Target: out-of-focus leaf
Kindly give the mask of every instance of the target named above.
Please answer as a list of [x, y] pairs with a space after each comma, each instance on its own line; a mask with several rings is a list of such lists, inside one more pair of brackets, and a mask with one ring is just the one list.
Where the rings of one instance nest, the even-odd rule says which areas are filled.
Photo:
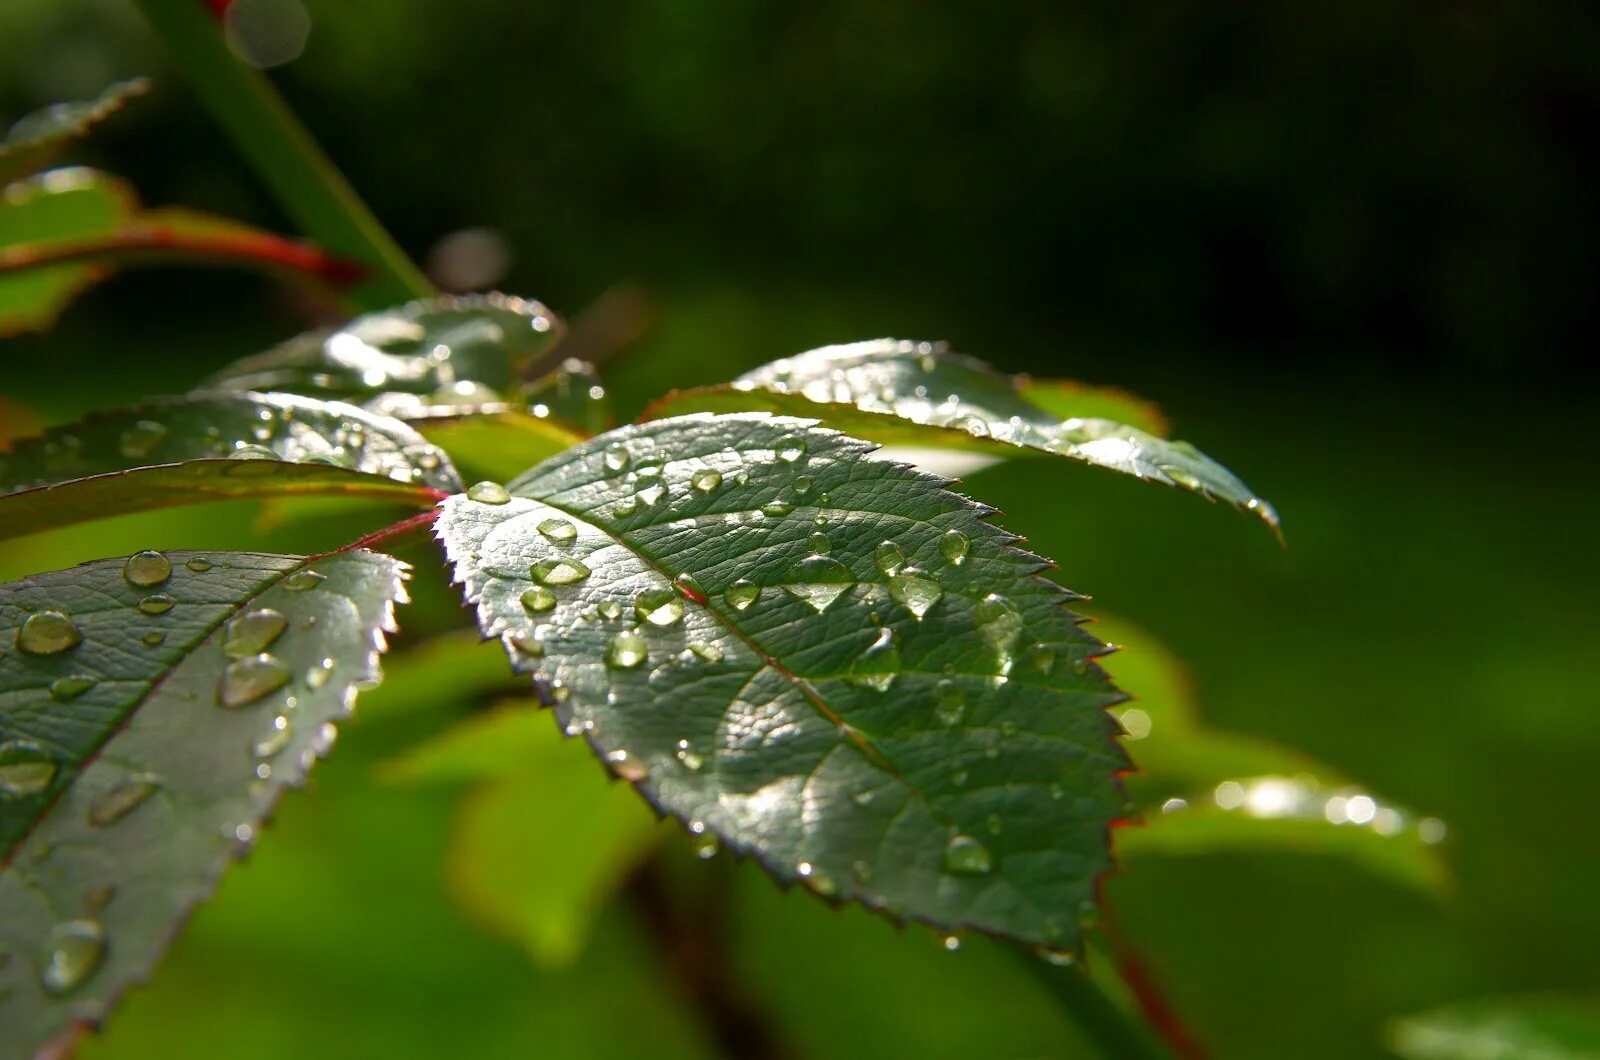
[[413, 421], [413, 426], [432, 442], [449, 453], [464, 476], [473, 479], [509, 480], [528, 468], [585, 440], [587, 435], [551, 418], [542, 418], [532, 413], [508, 410]]
[[455, 415], [482, 410], [505, 411], [523, 383], [520, 373], [552, 346], [562, 331], [559, 319], [538, 302], [499, 293], [418, 300], [386, 311], [360, 316], [338, 330], [307, 332], [262, 353], [236, 361], [206, 381], [207, 389], [286, 392], [348, 401], [381, 413], [409, 420]]
[[1120, 697], [1092, 660], [1102, 647], [1064, 606], [1072, 595], [1038, 576], [1046, 562], [1012, 546], [1015, 538], [983, 521], [991, 511], [944, 489], [948, 482], [868, 455], [871, 445], [794, 419], [740, 414], [682, 417], [613, 431], [532, 469], [505, 489], [485, 483], [444, 503], [437, 529], [486, 633], [501, 637], [519, 670], [530, 673], [568, 733], [585, 735], [611, 768], [666, 812], [758, 859], [780, 881], [951, 930], [974, 929], [1052, 947], [1076, 947], [1079, 914], [1096, 899], [1096, 881], [1109, 866], [1106, 829], [1125, 804], [1114, 774], [1125, 765], [1104, 708]]
[[56, 170], [7, 186], [0, 201], [0, 335], [48, 326], [71, 299], [121, 265], [178, 262], [208, 265], [230, 264], [262, 269], [295, 281], [329, 289], [341, 288], [359, 277], [360, 269], [304, 243], [289, 240], [235, 221], [180, 208], [142, 210], [131, 188], [122, 180], [85, 169]]
[[1393, 1021], [1385, 1034], [1390, 1049], [1405, 1060], [1600, 1060], [1600, 1000], [1554, 996], [1529, 996], [1485, 999], [1448, 1005]]
[[1148, 430], [1103, 415], [1119, 410], [1130, 419], [1165, 428], [1150, 416], [1148, 406], [1111, 391], [1085, 391], [1075, 399], [1073, 390], [1058, 384], [1033, 383], [1002, 375], [975, 359], [950, 353], [942, 344], [885, 339], [817, 349], [764, 366], [727, 385], [670, 394], [647, 409], [643, 420], [695, 411], [765, 410], [776, 413], [818, 417], [831, 426], [892, 447], [952, 449], [997, 456], [1052, 454], [1182, 489], [1256, 515], [1276, 531], [1278, 518], [1274, 509], [1228, 470], [1185, 442], [1166, 440]]
[[69, 145], [86, 137], [92, 129], [120, 110], [130, 101], [148, 91], [149, 81], [142, 77], [109, 85], [94, 101], [57, 103], [25, 116], [16, 122], [0, 145], [0, 186], [40, 170]]
[[348, 405], [279, 394], [198, 393], [183, 397], [155, 399], [131, 408], [94, 414], [78, 422], [20, 442], [0, 458], [0, 536], [28, 534], [75, 521], [170, 505], [252, 496], [315, 494], [374, 497], [431, 506], [441, 493], [459, 488], [459, 478], [444, 454], [402, 422]]
[[357, 687], [373, 682], [394, 606], [404, 598], [404, 566], [386, 555], [357, 551], [317, 559], [238, 553], [143, 553], [26, 579], [0, 588], [0, 878], [0, 1021], [6, 1028], [0, 1055], [20, 1057], [63, 1035], [77, 1022], [97, 1023], [129, 986], [146, 978], [181, 922], [212, 890], [227, 864], [250, 844], [284, 787], [301, 783], [309, 766], [329, 748]]
[[502, 653], [492, 648], [473, 631], [459, 631], [434, 637], [391, 654], [386, 661], [387, 682], [362, 697], [360, 720], [364, 722], [419, 713], [451, 700], [466, 701], [498, 691], [511, 692], [518, 682], [510, 670]]
[[566, 358], [557, 368], [527, 386], [522, 393], [522, 400], [527, 403], [533, 416], [542, 419], [549, 416], [578, 428], [588, 437], [615, 427], [615, 416], [605, 389], [594, 366], [574, 358]]
[[567, 965], [581, 953], [594, 917], [661, 835], [656, 819], [625, 786], [605, 783], [581, 745], [563, 739], [551, 722], [530, 706], [508, 704], [482, 713], [386, 765], [381, 775], [390, 782], [411, 783], [449, 781], [472, 783], [463, 798], [446, 870], [451, 893], [472, 920], [523, 945], [540, 965]]
[[1408, 887], [1436, 893], [1446, 885], [1449, 874], [1436, 846], [1446, 833], [1442, 821], [1410, 814], [1385, 803], [1331, 767], [1263, 738], [1208, 729], [1201, 721], [1187, 675], [1179, 661], [1150, 634], [1121, 619], [1103, 619], [1095, 631], [1123, 647], [1101, 663], [1134, 698], [1114, 710], [1127, 735], [1124, 744], [1138, 771], [1124, 779], [1135, 806], [1145, 815], [1144, 825], [1117, 831], [1116, 848], [1120, 857], [1134, 859], [1147, 855], [1198, 855], [1224, 850], [1279, 850], [1342, 857]]

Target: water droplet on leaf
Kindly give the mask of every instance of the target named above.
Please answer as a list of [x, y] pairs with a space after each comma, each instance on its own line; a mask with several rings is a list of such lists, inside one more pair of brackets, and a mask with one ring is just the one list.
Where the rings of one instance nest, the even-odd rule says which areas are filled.
[[660, 627], [669, 627], [679, 622], [682, 618], [684, 610], [682, 600], [677, 593], [669, 589], [658, 589], [641, 592], [635, 599], [635, 612], [640, 619], [652, 625]]
[[311, 590], [326, 580], [327, 576], [319, 572], [308, 570], [301, 570], [293, 573], [284, 578], [282, 584], [286, 590], [295, 592]]
[[40, 976], [41, 983], [50, 994], [63, 995], [71, 992], [83, 984], [101, 964], [106, 946], [105, 930], [98, 921], [86, 917], [57, 923], [47, 935], [44, 943]]
[[141, 805], [162, 786], [162, 779], [152, 774], [134, 774], [123, 779], [94, 798], [87, 812], [87, 820], [92, 826], [103, 827], [119, 821]]
[[874, 551], [874, 559], [877, 570], [886, 575], [895, 575], [903, 568], [906, 562], [905, 552], [893, 542], [887, 540], [880, 543]]
[[561, 557], [553, 560], [544, 560], [534, 564], [529, 568], [533, 578], [543, 584], [559, 586], [580, 583], [592, 574], [590, 568], [577, 559], [568, 557]]
[[785, 591], [808, 604], [819, 613], [825, 612], [838, 598], [855, 584], [855, 579], [850, 569], [837, 560], [827, 556], [812, 555], [804, 558], [792, 567], [781, 586]]
[[220, 706], [231, 709], [242, 707], [257, 701], [288, 684], [290, 677], [288, 667], [277, 657], [266, 653], [234, 660], [224, 670], [219, 684], [218, 701]]
[[53, 681], [49, 687], [52, 698], [59, 702], [69, 701], [76, 698], [95, 686], [98, 682], [93, 678], [79, 675], [59, 678]]
[[57, 773], [57, 763], [48, 756], [42, 747], [27, 740], [10, 740], [0, 745], [0, 797], [25, 797], [38, 794], [48, 788]]
[[888, 691], [902, 668], [902, 660], [891, 629], [881, 628], [874, 642], [852, 664], [848, 680], [880, 692]]
[[199, 573], [203, 573], [213, 568], [213, 563], [204, 557], [197, 556], [189, 559], [184, 564], [186, 568], [192, 572]]
[[123, 574], [126, 581], [132, 585], [142, 587], [154, 586], [165, 582], [169, 579], [172, 569], [171, 564], [165, 555], [157, 551], [142, 551], [131, 556], [125, 563]]
[[950, 873], [964, 875], [980, 875], [989, 873], [993, 867], [993, 857], [986, 845], [980, 839], [967, 835], [955, 835], [948, 841], [944, 854], [944, 869]]
[[960, 531], [952, 529], [946, 532], [939, 541], [939, 549], [942, 555], [953, 565], [960, 565], [967, 556], [969, 549], [969, 538]]
[[467, 497], [471, 500], [481, 503], [493, 505], [502, 505], [508, 503], [510, 499], [510, 494], [503, 485], [497, 482], [485, 480], [474, 483], [467, 489]]
[[935, 715], [940, 724], [949, 727], [959, 724], [965, 713], [967, 705], [967, 694], [959, 683], [951, 679], [944, 679], [939, 682], [936, 695]]
[[761, 587], [746, 579], [741, 578], [732, 583], [724, 593], [724, 599], [728, 605], [739, 611], [744, 611], [758, 600], [761, 593]]
[[703, 661], [712, 664], [722, 661], [724, 654], [722, 649], [713, 644], [697, 641], [688, 643], [688, 650]]
[[915, 568], [908, 568], [902, 573], [891, 577], [888, 581], [888, 590], [892, 599], [909, 610], [919, 621], [942, 598], [943, 588], [939, 583]]
[[625, 468], [630, 460], [630, 453], [625, 445], [619, 443], [608, 446], [604, 453], [603, 460], [606, 468], [613, 471], [619, 471]]
[[82, 634], [69, 618], [59, 611], [48, 610], [34, 613], [24, 620], [16, 636], [16, 643], [19, 650], [27, 654], [38, 655], [48, 655], [60, 653], [76, 646], [82, 641]]
[[722, 481], [722, 476], [720, 472], [710, 469], [703, 469], [693, 473], [690, 480], [693, 488], [699, 492], [710, 493], [719, 487]]
[[569, 520], [558, 518], [551, 518], [541, 521], [537, 526], [538, 532], [550, 541], [560, 543], [571, 541], [576, 537], [577, 532], [575, 527]]
[[648, 653], [648, 644], [642, 636], [632, 632], [622, 632], [613, 637], [607, 647], [605, 658], [608, 665], [619, 669], [635, 669], [647, 660]]
[[554, 593], [544, 586], [537, 586], [527, 590], [521, 594], [520, 601], [525, 610], [531, 613], [539, 613], [548, 611], [555, 607], [557, 599]]
[[137, 609], [142, 613], [148, 615], [161, 615], [169, 611], [176, 605], [177, 601], [174, 597], [168, 594], [154, 594], [143, 598], [137, 603]]

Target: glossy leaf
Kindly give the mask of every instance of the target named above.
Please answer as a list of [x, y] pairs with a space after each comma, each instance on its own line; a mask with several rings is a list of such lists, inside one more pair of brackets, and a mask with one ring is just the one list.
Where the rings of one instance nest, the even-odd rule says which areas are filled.
[[459, 488], [459, 479], [444, 454], [403, 423], [347, 405], [278, 394], [197, 393], [184, 397], [155, 399], [131, 408], [94, 414], [78, 422], [17, 443], [0, 461], [0, 537], [31, 533], [77, 521], [157, 507], [242, 497], [315, 494], [370, 497], [431, 506], [441, 493]]
[[309, 245], [280, 237], [238, 222], [182, 208], [141, 209], [131, 187], [119, 179], [84, 169], [55, 170], [6, 187], [0, 205], [0, 335], [50, 325], [68, 301], [121, 265], [179, 262], [207, 265], [232, 265], [261, 269], [331, 294], [359, 278], [361, 269]]
[[0, 185], [19, 179], [44, 167], [62, 150], [87, 136], [92, 129], [119, 111], [132, 100], [146, 93], [150, 84], [147, 79], [137, 78], [109, 85], [94, 101], [57, 103], [25, 116], [16, 122], [0, 145]]
[[[1150, 429], [1166, 427], [1146, 404], [1109, 390], [1073, 390], [1069, 385], [1037, 383], [1003, 375], [974, 359], [951, 353], [941, 344], [884, 339], [816, 349], [757, 369], [729, 385], [670, 394], [647, 410], [644, 419], [693, 411], [758, 410], [821, 417], [828, 425], [886, 445], [966, 451], [994, 456], [1055, 455], [1186, 490], [1252, 513], [1275, 529], [1279, 521], [1274, 509], [1228, 470], [1185, 442], [1164, 440]], [[1105, 417], [1118, 410], [1133, 423]]]
[[585, 735], [615, 773], [690, 828], [755, 857], [779, 880], [950, 930], [973, 929], [1052, 947], [1076, 946], [1079, 913], [1095, 900], [1096, 880], [1109, 868], [1106, 828], [1124, 807], [1115, 773], [1125, 765], [1104, 708], [1121, 697], [1091, 660], [1102, 647], [1064, 606], [1072, 595], [1036, 575], [1048, 565], [983, 520], [991, 511], [948, 491], [945, 481], [887, 461], [867, 459], [870, 444], [795, 419], [742, 415], [682, 417], [614, 431], [533, 469], [504, 488], [484, 486], [445, 501], [437, 529], [486, 633], [503, 639], [517, 669], [528, 672], [569, 733]]
[[551, 347], [561, 330], [559, 319], [537, 302], [497, 293], [420, 300], [386, 311], [360, 316], [338, 330], [309, 332], [224, 368], [205, 384], [209, 389], [283, 392], [344, 400], [406, 420], [456, 415], [486, 408], [505, 412], [521, 384], [520, 371]]
[[522, 945], [538, 963], [549, 966], [567, 965], [582, 952], [593, 918], [624, 881], [628, 872], [647, 856], [661, 833], [656, 819], [625, 786], [605, 783], [581, 747], [563, 739], [547, 718], [528, 704], [508, 703], [475, 716], [384, 766], [382, 777], [393, 783], [467, 783], [447, 863], [447, 882], [456, 901], [473, 921]]
[[1120, 619], [1098, 621], [1096, 631], [1121, 647], [1101, 663], [1135, 698], [1114, 711], [1125, 731], [1124, 746], [1138, 769], [1124, 780], [1143, 823], [1116, 832], [1116, 850], [1122, 859], [1135, 862], [1142, 857], [1203, 855], [1226, 851], [1291, 852], [1343, 858], [1404, 886], [1438, 894], [1448, 883], [1448, 869], [1437, 847], [1446, 834], [1443, 822], [1400, 810], [1323, 763], [1267, 739], [1208, 728], [1201, 719], [1187, 674], [1177, 659], [1150, 634]]
[[1449, 1005], [1391, 1022], [1386, 1036], [1390, 1049], [1405, 1060], [1600, 1060], [1600, 999], [1553, 996], [1526, 996], [1484, 999]]
[[5, 1050], [29, 1051], [67, 1033], [77, 1021], [98, 1022], [128, 987], [144, 979], [184, 918], [211, 893], [229, 862], [249, 847], [284, 787], [301, 784], [310, 765], [332, 745], [335, 723], [347, 713], [356, 688], [377, 679], [376, 659], [403, 593], [404, 566], [387, 556], [357, 551], [315, 559], [238, 553], [142, 553], [30, 578], [0, 588], [0, 930], [0, 1022], [6, 1029]]

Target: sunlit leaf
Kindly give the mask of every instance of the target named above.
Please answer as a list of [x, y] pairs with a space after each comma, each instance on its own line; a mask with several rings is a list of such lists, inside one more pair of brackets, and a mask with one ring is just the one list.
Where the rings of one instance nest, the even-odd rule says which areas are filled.
[[952, 449], [997, 456], [1052, 454], [1182, 489], [1254, 514], [1276, 529], [1277, 513], [1232, 473], [1185, 442], [1165, 440], [1149, 429], [1166, 427], [1146, 404], [1114, 391], [1071, 388], [1063, 384], [1037, 383], [1003, 375], [971, 358], [948, 352], [944, 345], [885, 339], [820, 348], [760, 368], [725, 386], [672, 393], [646, 410], [645, 419], [696, 411], [757, 410], [818, 417], [831, 426], [886, 445], [931, 449]]
[[655, 818], [624, 785], [606, 784], [581, 746], [563, 739], [542, 713], [525, 705], [508, 704], [477, 715], [386, 765], [381, 776], [397, 783], [464, 782], [473, 785], [463, 797], [447, 863], [448, 885], [459, 904], [474, 921], [523, 945], [538, 963], [555, 966], [568, 963], [581, 952], [594, 915], [612, 896], [630, 870], [648, 854], [660, 832]]
[[149, 81], [143, 77], [109, 85], [94, 101], [57, 103], [25, 116], [16, 122], [0, 145], [0, 186], [40, 170], [66, 147], [88, 135], [93, 128], [120, 110], [130, 101], [148, 91]]
[[209, 896], [227, 863], [249, 847], [284, 787], [301, 783], [309, 766], [327, 750], [358, 686], [377, 680], [376, 658], [403, 595], [403, 565], [387, 556], [357, 551], [315, 559], [238, 553], [139, 553], [0, 586], [0, 923], [0, 1018], [8, 1047], [28, 1051], [68, 1032], [74, 1022], [98, 1022], [129, 986], [143, 980], [194, 905]]
[[486, 408], [505, 412], [519, 397], [523, 370], [553, 345], [561, 330], [560, 320], [537, 302], [499, 293], [422, 299], [393, 309], [361, 316], [337, 330], [308, 332], [260, 354], [241, 359], [214, 375], [205, 385], [209, 389], [284, 392], [349, 401], [379, 412], [408, 420], [454, 415]]
[[532, 411], [505, 410], [496, 412], [478, 412], [467, 415], [419, 419], [411, 424], [433, 443], [448, 452], [463, 475], [473, 479], [508, 480], [524, 470], [585, 440], [589, 435], [553, 418], [535, 416]]
[[310, 494], [371, 497], [429, 506], [443, 493], [459, 488], [459, 479], [444, 454], [403, 423], [344, 404], [277, 394], [196, 393], [185, 397], [155, 399], [131, 408], [94, 414], [78, 422], [20, 442], [0, 458], [0, 537], [31, 533], [80, 520], [171, 505], [241, 497]]
[[1101, 648], [1064, 606], [1072, 595], [1038, 576], [1046, 562], [1013, 547], [1014, 537], [984, 522], [989, 510], [946, 490], [946, 481], [868, 455], [871, 445], [795, 419], [745, 415], [684, 417], [620, 429], [548, 461], [503, 488], [486, 483], [445, 502], [437, 529], [486, 633], [501, 637], [518, 668], [530, 674], [568, 732], [585, 734], [613, 771], [687, 826], [757, 858], [781, 881], [952, 930], [970, 928], [1054, 947], [1076, 946], [1079, 916], [1108, 867], [1107, 828], [1124, 806], [1114, 773], [1125, 765], [1104, 708], [1120, 697], [1091, 659]]
[[49, 326], [67, 302], [118, 266], [175, 262], [204, 265], [233, 265], [263, 270], [326, 292], [341, 289], [360, 277], [360, 268], [302, 242], [286, 239], [242, 223], [182, 208], [141, 209], [131, 187], [117, 178], [84, 169], [57, 170], [7, 186], [0, 201], [0, 335]]
[[1600, 999], [1553, 996], [1526, 996], [1474, 1000], [1442, 1007], [1391, 1022], [1386, 1037], [1390, 1049], [1405, 1060], [1600, 1060]]

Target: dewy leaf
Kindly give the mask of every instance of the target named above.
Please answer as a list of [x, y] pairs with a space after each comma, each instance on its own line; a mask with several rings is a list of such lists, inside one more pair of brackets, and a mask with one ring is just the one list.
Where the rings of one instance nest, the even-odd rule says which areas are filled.
[[[1254, 514], [1276, 531], [1277, 513], [1232, 473], [1185, 442], [1166, 440], [1151, 432], [1166, 427], [1144, 404], [1113, 391], [1086, 391], [1075, 404], [1070, 388], [1004, 376], [977, 360], [949, 352], [943, 344], [884, 339], [816, 349], [760, 368], [725, 386], [675, 393], [646, 410], [645, 419], [694, 411], [760, 410], [822, 418], [828, 425], [886, 445], [961, 450], [998, 455], [1052, 454], [1173, 486]], [[1104, 417], [1119, 408], [1134, 424]]]
[[1091, 659], [1103, 648], [1064, 606], [1071, 594], [1037, 575], [1048, 566], [983, 519], [992, 511], [946, 490], [946, 481], [888, 461], [866, 459], [873, 446], [802, 420], [743, 414], [683, 417], [620, 429], [546, 462], [501, 489], [480, 488], [445, 501], [437, 529], [486, 633], [502, 639], [517, 668], [530, 674], [568, 732], [585, 735], [615, 773], [690, 828], [758, 858], [778, 880], [949, 930], [973, 929], [1049, 947], [1072, 948], [1079, 942], [1078, 916], [1095, 901], [1097, 879], [1109, 869], [1107, 826], [1125, 807], [1115, 773], [1126, 766], [1105, 708], [1121, 697]]
[[1600, 1060], [1600, 1002], [1591, 997], [1533, 996], [1491, 998], [1455, 1003], [1391, 1022], [1386, 1035], [1388, 1047], [1405, 1060]]
[[336, 290], [360, 276], [359, 267], [335, 258], [310, 245], [283, 238], [241, 223], [182, 208], [142, 210], [130, 186], [117, 178], [82, 168], [51, 171], [7, 186], [0, 201], [0, 335], [48, 326], [75, 295], [105, 277], [115, 265], [178, 262], [242, 265], [277, 273], [292, 280]]
[[404, 565], [387, 556], [357, 550], [316, 559], [235, 553], [143, 553], [38, 576], [0, 587], [0, 1025], [6, 1028], [0, 1055], [22, 1056], [65, 1034], [78, 1021], [98, 1022], [129, 986], [145, 979], [182, 921], [214, 888], [227, 863], [249, 847], [284, 787], [301, 784], [308, 768], [333, 743], [333, 723], [347, 714], [357, 687], [373, 682], [395, 604], [403, 601]]
[[406, 420], [459, 414], [489, 406], [502, 411], [521, 385], [519, 371], [551, 347], [562, 331], [558, 318], [538, 302], [498, 293], [421, 299], [390, 310], [360, 316], [338, 330], [308, 332], [263, 353], [236, 361], [205, 383], [209, 389], [274, 391], [345, 400]]
[[39, 170], [70, 144], [87, 136], [93, 128], [120, 110], [130, 101], [148, 91], [149, 81], [143, 77], [109, 85], [94, 101], [57, 103], [25, 116], [16, 122], [0, 145], [0, 186]]
[[132, 408], [94, 414], [79, 422], [15, 444], [10, 453], [0, 454], [0, 537], [28, 534], [81, 520], [171, 505], [253, 496], [312, 494], [372, 497], [431, 507], [441, 493], [460, 489], [459, 479], [444, 454], [403, 423], [347, 405], [280, 394], [197, 393], [182, 397], [153, 399]]

